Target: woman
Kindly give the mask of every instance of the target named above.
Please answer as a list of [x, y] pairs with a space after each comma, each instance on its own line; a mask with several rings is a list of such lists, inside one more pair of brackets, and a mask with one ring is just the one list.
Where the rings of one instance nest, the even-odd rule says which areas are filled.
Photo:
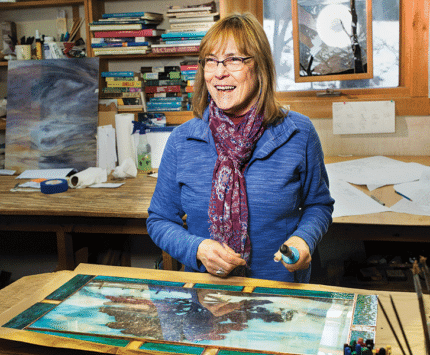
[[[309, 282], [311, 255], [331, 222], [334, 201], [330, 196], [320, 141], [309, 119], [297, 113], [284, 110], [275, 100], [275, 71], [268, 40], [260, 23], [251, 14], [234, 14], [222, 19], [212, 26], [201, 42], [193, 102], [195, 118], [176, 128], [168, 139], [159, 168], [157, 185], [150, 205], [147, 223], [148, 233], [157, 245], [184, 265], [186, 271], [208, 272], [216, 276], [239, 275], [283, 281]], [[293, 266], [280, 261], [279, 247], [284, 243], [298, 249], [300, 258]], [[183, 216], [186, 215], [187, 229], [183, 227]]]

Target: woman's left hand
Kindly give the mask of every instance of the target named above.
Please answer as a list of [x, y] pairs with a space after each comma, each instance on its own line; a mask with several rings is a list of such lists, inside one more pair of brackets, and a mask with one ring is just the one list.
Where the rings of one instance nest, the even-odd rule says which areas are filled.
[[296, 236], [291, 236], [284, 244], [290, 247], [294, 247], [298, 250], [299, 254], [299, 259], [296, 263], [292, 264], [288, 264], [283, 261], [281, 252], [279, 250], [275, 253], [274, 257], [274, 261], [278, 262], [281, 261], [288, 271], [293, 272], [300, 270], [303, 270], [309, 268], [312, 258], [310, 252], [309, 247], [305, 241], [301, 238]]

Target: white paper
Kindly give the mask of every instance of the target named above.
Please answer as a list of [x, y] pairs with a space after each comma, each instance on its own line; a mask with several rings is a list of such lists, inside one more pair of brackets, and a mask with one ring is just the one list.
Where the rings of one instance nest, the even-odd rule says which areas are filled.
[[335, 200], [333, 218], [337, 217], [368, 214], [383, 212], [391, 210], [372, 199], [372, 198], [356, 188], [352, 186], [347, 182], [340, 180], [335, 181], [330, 181], [330, 194]]
[[125, 183], [98, 183], [100, 184], [95, 184], [88, 186], [91, 188], [117, 188], [123, 185]]
[[14, 175], [16, 171], [16, 170], [0, 169], [0, 175]]
[[415, 181], [419, 179], [425, 166], [417, 163], [407, 163], [393, 159], [381, 156], [370, 157], [346, 161], [337, 163], [327, 164], [326, 167], [330, 180], [342, 180], [359, 185], [367, 185], [370, 191], [382, 186], [407, 182]]
[[104, 126], [99, 126], [97, 136], [97, 166], [106, 170], [109, 176], [111, 171], [115, 169], [117, 160], [115, 130], [111, 125], [106, 125]]
[[17, 177], [17, 179], [35, 179], [40, 178], [51, 179], [64, 178], [74, 169], [70, 168], [64, 169], [48, 169], [30, 170], [26, 170]]
[[133, 128], [134, 114], [128, 113], [123, 113], [121, 114], [116, 114], [115, 117], [116, 134], [117, 142], [118, 160], [118, 164], [121, 165], [128, 157], [132, 158], [135, 162], [135, 154], [133, 142], [132, 137]]
[[404, 198], [395, 204], [396, 205], [391, 206], [390, 210], [394, 212], [410, 214], [417, 215], [430, 216], [430, 206], [423, 206], [418, 204], [413, 201], [408, 201], [408, 200]]
[[418, 181], [394, 185], [395, 191], [402, 195], [406, 198], [413, 201], [417, 205], [430, 207], [430, 167], [424, 167], [421, 177]]
[[333, 118], [333, 134], [354, 134], [377, 133], [395, 133], [395, 105], [394, 101], [361, 101], [359, 102], [335, 102], [332, 104]]
[[167, 132], [151, 132], [147, 133], [148, 143], [150, 144], [151, 148], [151, 164], [152, 168], [158, 168], [160, 164], [162, 155], [168, 138], [169, 137], [171, 132], [169, 131], [165, 131]]

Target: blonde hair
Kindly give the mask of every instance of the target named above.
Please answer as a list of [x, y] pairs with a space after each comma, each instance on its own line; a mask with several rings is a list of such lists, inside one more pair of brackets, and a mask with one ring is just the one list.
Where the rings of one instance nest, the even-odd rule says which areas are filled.
[[[274, 123], [279, 119], [285, 115], [282, 111], [282, 107], [277, 101], [275, 97], [276, 83], [276, 73], [270, 46], [266, 35], [263, 28], [255, 17], [249, 13], [242, 14], [232, 14], [225, 17], [216, 22], [208, 31], [202, 40], [200, 46], [199, 59], [203, 59], [210, 54], [211, 54], [217, 44], [222, 43], [226, 45], [230, 36], [234, 39], [239, 52], [246, 56], [252, 56], [255, 63], [255, 70], [258, 80], [258, 91], [260, 96], [257, 105], [257, 112], [264, 114], [264, 124]], [[199, 65], [196, 76], [193, 99], [193, 112], [195, 116], [201, 118], [205, 109], [208, 105], [208, 92], [204, 78], [204, 72], [203, 67]]]

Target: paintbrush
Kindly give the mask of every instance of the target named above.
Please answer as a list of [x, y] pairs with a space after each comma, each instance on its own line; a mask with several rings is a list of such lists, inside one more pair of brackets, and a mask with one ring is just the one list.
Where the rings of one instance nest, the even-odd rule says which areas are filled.
[[411, 349], [406, 335], [402, 324], [399, 316], [393, 299], [391, 295], [390, 296], [390, 300], [393, 308], [399, 325], [403, 336], [407, 347], [410, 355], [413, 355]]
[[423, 327], [425, 342], [425, 343], [427, 354], [430, 354], [430, 341], [427, 321], [426, 318], [424, 303], [421, 285], [419, 277], [420, 269], [418, 265], [418, 261], [416, 259], [412, 267], [414, 286], [418, 298], [419, 308]]

